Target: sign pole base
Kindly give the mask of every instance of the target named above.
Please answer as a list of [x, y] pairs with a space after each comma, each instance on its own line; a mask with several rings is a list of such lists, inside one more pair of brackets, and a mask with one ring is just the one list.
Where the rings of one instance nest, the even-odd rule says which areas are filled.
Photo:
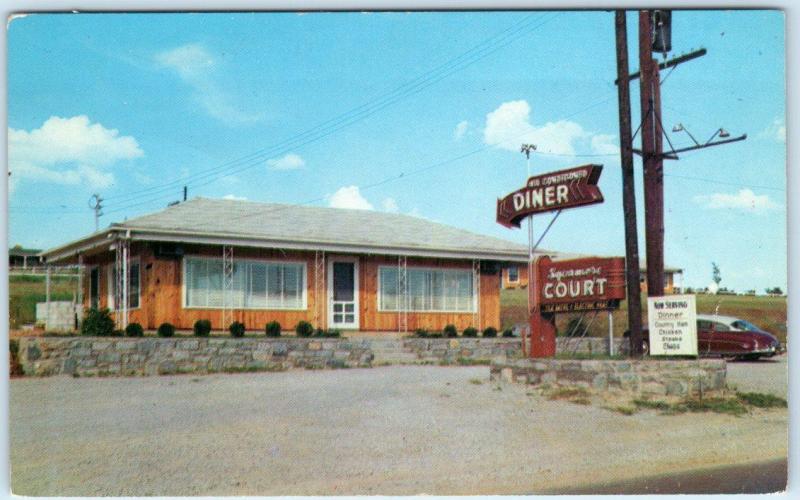
[[531, 333], [529, 353], [531, 358], [550, 358], [555, 357], [556, 351], [556, 335], [555, 314], [551, 313], [542, 313], [536, 309], [531, 316], [530, 321], [530, 329]]

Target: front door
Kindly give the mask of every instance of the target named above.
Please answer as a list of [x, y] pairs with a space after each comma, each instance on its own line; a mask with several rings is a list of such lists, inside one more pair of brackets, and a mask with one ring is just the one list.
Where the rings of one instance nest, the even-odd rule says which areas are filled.
[[358, 260], [341, 258], [329, 260], [328, 275], [328, 295], [329, 299], [328, 310], [328, 323], [332, 329], [359, 329], [358, 282]]
[[90, 275], [90, 294], [89, 292], [90, 300], [90, 308], [99, 309], [99, 287], [100, 281], [99, 268], [96, 266], [91, 268]]

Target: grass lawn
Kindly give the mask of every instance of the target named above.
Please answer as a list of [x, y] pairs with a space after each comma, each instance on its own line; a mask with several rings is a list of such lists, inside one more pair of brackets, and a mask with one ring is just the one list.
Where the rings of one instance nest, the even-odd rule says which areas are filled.
[[[697, 294], [697, 313], [702, 314], [715, 314], [735, 316], [751, 322], [785, 342], [787, 335], [787, 297], [718, 295]], [[518, 323], [525, 323], [527, 319], [527, 289], [508, 289], [501, 291], [501, 310], [500, 314], [502, 328], [509, 328]], [[621, 336], [627, 328], [627, 302], [623, 300], [619, 309], [613, 312], [614, 336]], [[607, 315], [603, 311], [597, 315], [587, 335], [594, 336], [606, 336], [608, 331]], [[556, 323], [560, 333], [565, 332], [570, 318], [579, 315], [561, 314], [557, 316]], [[642, 294], [642, 307], [643, 323], [647, 322], [646, 295]], [[591, 319], [592, 313], [587, 313], [585, 321]]]
[[[9, 276], [9, 319], [11, 328], [17, 328], [24, 324], [31, 324], [35, 322], [35, 303], [46, 301], [46, 285], [44, 276]], [[71, 301], [77, 292], [77, 277], [53, 276], [51, 280], [51, 301], [67, 300]]]

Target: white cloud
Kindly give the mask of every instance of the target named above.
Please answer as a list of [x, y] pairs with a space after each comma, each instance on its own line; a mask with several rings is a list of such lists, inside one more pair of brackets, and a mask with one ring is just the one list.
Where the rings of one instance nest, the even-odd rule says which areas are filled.
[[458, 123], [455, 128], [453, 133], [454, 139], [459, 140], [465, 135], [468, 129], [469, 125], [468, 121], [465, 120]]
[[305, 160], [297, 154], [289, 153], [280, 158], [271, 159], [267, 160], [268, 168], [274, 170], [292, 170], [302, 168], [305, 164]]
[[373, 210], [374, 206], [362, 196], [359, 190], [359, 186], [343, 186], [328, 198], [329, 206], [335, 208], [359, 209], [366, 210]]
[[526, 100], [504, 102], [495, 110], [487, 114], [484, 132], [484, 140], [486, 144], [511, 151], [519, 151], [521, 143], [532, 143], [537, 145], [540, 152], [568, 155], [575, 154], [574, 142], [580, 139], [586, 139], [589, 135], [579, 124], [566, 120], [550, 122], [538, 127], [533, 125], [530, 118], [531, 109]]
[[193, 97], [209, 115], [228, 124], [235, 124], [250, 123], [260, 120], [261, 116], [243, 111], [231, 103], [231, 97], [216, 82], [213, 76], [217, 65], [212, 55], [201, 44], [188, 44], [156, 54], [155, 59], [157, 63], [176, 72], [181, 79], [193, 89]]
[[223, 196], [224, 201], [225, 200], [245, 201], [249, 198], [243, 197], [237, 196], [233, 194], [227, 194]]
[[382, 209], [386, 212], [395, 213], [399, 212], [399, 206], [394, 198], [389, 197], [382, 200]]
[[780, 142], [785, 143], [786, 139], [786, 130], [785, 123], [784, 119], [780, 118], [775, 118], [772, 123], [759, 134], [759, 138], [760, 137], [771, 139]]
[[96, 188], [109, 187], [114, 181], [114, 175], [106, 170], [119, 161], [135, 159], [144, 155], [135, 138], [128, 136], [120, 136], [118, 130], [105, 128], [102, 124], [90, 122], [87, 116], [82, 115], [69, 118], [52, 116], [39, 128], [30, 131], [8, 128], [9, 167], [16, 182], [25, 178], [57, 183], [74, 185], [83, 183]]
[[597, 134], [591, 137], [591, 146], [593, 153], [607, 155], [619, 155], [621, 152], [616, 140], [616, 136], [604, 134]]
[[715, 193], [708, 195], [699, 195], [694, 197], [694, 202], [711, 209], [729, 209], [742, 210], [756, 212], [779, 209], [780, 205], [771, 200], [768, 195], [756, 195], [751, 189], [740, 189], [737, 194]]

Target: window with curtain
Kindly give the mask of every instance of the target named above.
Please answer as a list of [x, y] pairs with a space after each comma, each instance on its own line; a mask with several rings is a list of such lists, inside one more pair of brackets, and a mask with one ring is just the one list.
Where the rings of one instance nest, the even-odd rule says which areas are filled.
[[[472, 312], [474, 308], [473, 285], [473, 278], [471, 270], [448, 270], [409, 268], [407, 272], [408, 304], [408, 310], [412, 311], [455, 312]], [[379, 268], [379, 309], [383, 311], [395, 311], [399, 310], [402, 295], [399, 287], [399, 277], [397, 267], [384, 266]]]
[[[226, 299], [223, 292], [223, 259], [186, 257], [184, 263], [185, 307], [196, 307], [217, 308], [225, 306], [236, 308], [265, 309], [305, 309], [305, 265], [301, 263], [285, 263], [238, 259], [234, 261], [231, 292]], [[222, 304], [225, 299], [228, 304]]]

